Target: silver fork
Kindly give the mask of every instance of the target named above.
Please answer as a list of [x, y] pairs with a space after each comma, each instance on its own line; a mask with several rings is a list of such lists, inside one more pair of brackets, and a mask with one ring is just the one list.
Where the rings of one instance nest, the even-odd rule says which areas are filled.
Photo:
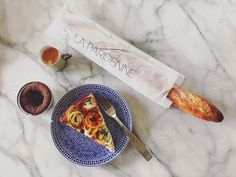
[[103, 96], [96, 96], [97, 99], [99, 104], [106, 114], [110, 117], [115, 119], [116, 121], [124, 131], [128, 137], [133, 146], [137, 149], [142, 156], [148, 161], [152, 158], [152, 156], [151, 154], [144, 143], [142, 142], [130, 131], [126, 127], [121, 121], [118, 117], [116, 113], [116, 111], [113, 105], [111, 105], [109, 101]]

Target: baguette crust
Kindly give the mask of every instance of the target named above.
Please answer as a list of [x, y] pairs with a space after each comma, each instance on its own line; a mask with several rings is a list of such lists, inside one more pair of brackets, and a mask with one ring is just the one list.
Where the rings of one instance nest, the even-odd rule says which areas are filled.
[[172, 105], [176, 107], [185, 112], [202, 119], [209, 121], [220, 122], [224, 119], [223, 115], [214, 105], [204, 98], [200, 96], [196, 95], [186, 91], [182, 91], [178, 88], [174, 87], [175, 88], [172, 88], [168, 95], [168, 98], [173, 102]]

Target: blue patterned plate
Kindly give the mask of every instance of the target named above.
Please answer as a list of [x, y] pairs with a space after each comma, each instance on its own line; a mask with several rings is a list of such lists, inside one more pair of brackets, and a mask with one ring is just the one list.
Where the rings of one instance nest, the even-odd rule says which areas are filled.
[[114, 120], [108, 117], [102, 112], [106, 123], [112, 135], [115, 146], [115, 152], [113, 153], [108, 150], [89, 138], [80, 133], [73, 129], [59, 122], [59, 118], [68, 107], [77, 100], [81, 98], [90, 92], [95, 95], [102, 95], [107, 97], [109, 101], [113, 104], [117, 111], [117, 114], [120, 118], [123, 123], [131, 130], [132, 128], [132, 121], [131, 114], [128, 108], [127, 104], [120, 96], [117, 92], [110, 88], [102, 85], [92, 84], [80, 86], [70, 91], [62, 97], [56, 105], [52, 114], [51, 133], [54, 142], [57, 148], [62, 155], [70, 161], [76, 164], [84, 166], [96, 166], [104, 164], [109, 162], [118, 156], [127, 145], [128, 144], [128, 140], [122, 129], [119, 126]]

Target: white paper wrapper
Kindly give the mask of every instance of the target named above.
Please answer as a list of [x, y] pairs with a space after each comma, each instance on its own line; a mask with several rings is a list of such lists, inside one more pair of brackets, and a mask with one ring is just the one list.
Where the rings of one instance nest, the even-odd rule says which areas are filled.
[[173, 86], [182, 84], [184, 77], [183, 75], [136, 48], [119, 37], [88, 18], [82, 15], [77, 12], [73, 12], [68, 6], [65, 6], [62, 11], [52, 24], [48, 27], [47, 33], [56, 40], [66, 43], [94, 62], [102, 67], [137, 91], [150, 99], [166, 108], [170, 106], [172, 102], [166, 97], [168, 93]]

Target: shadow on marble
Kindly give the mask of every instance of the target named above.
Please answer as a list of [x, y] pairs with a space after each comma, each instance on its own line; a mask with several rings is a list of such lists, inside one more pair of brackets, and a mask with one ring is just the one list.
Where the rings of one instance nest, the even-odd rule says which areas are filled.
[[0, 55], [1, 53], [0, 58], [0, 93], [1, 95], [2, 77], [3, 77], [2, 72], [3, 69], [5, 64], [6, 64], [6, 53], [4, 49], [3, 50], [3, 46], [7, 46], [9, 42], [8, 42], [6, 38], [8, 38], [7, 28], [6, 21], [6, 13], [5, 9], [6, 5], [4, 0], [0, 0], [0, 20], [1, 18], [0, 24], [1, 28], [0, 29]]

